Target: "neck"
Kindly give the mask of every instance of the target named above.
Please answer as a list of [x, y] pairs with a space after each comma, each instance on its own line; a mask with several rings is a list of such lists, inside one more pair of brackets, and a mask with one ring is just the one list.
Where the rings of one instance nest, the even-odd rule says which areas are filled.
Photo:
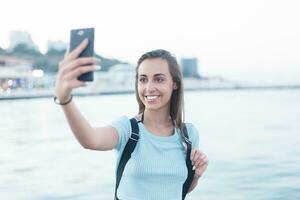
[[147, 108], [144, 112], [144, 124], [155, 125], [162, 125], [169, 124], [170, 122], [172, 123], [169, 110], [147, 110]]

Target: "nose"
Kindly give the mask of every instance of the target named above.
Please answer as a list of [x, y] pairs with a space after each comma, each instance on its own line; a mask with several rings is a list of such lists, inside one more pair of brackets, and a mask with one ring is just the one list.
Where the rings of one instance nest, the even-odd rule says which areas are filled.
[[155, 84], [150, 81], [149, 81], [146, 86], [146, 90], [147, 92], [151, 92], [155, 91], [156, 87], [155, 88]]

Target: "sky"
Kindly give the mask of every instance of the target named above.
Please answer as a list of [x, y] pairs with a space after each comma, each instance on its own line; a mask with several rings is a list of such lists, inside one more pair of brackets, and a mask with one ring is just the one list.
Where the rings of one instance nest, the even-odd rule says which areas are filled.
[[198, 57], [199, 73], [203, 76], [221, 76], [232, 80], [284, 84], [300, 83], [300, 0], [208, 0], [153, 0], [149, 1], [141, 0], [100, 0], [96, 1], [88, 0], [81, 1], [77, 0], [45, 0], [41, 1], [31, 0], [2, 0], [1, 4], [0, 21], [0, 47], [7, 48], [9, 44], [9, 32], [13, 30], [21, 30], [31, 33], [32, 38], [37, 44], [42, 52], [46, 51], [47, 40], [56, 40], [69, 41], [69, 31], [74, 28], [95, 27], [95, 51], [99, 54], [107, 57], [119, 59], [134, 64], [143, 53], [155, 49], [167, 49], [179, 59], [183, 57]]

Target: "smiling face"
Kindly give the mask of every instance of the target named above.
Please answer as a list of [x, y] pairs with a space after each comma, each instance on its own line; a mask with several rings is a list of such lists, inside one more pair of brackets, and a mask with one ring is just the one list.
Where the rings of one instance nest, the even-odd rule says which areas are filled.
[[138, 73], [137, 88], [139, 97], [141, 101], [145, 106], [145, 110], [146, 109], [152, 110], [165, 109], [169, 112], [170, 102], [173, 90], [177, 88], [176, 84], [174, 82], [170, 73], [168, 63], [166, 60], [159, 58], [151, 58], [149, 59], [145, 59], [140, 65], [138, 69]]
[[180, 128], [183, 128], [184, 106], [183, 83], [181, 70], [175, 56], [174, 56], [169, 52], [163, 49], [157, 49], [144, 53], [138, 60], [136, 69], [135, 90], [136, 98], [138, 103], [139, 109], [139, 114], [143, 113], [147, 109], [165, 112], [172, 117], [170, 118], [175, 121], [176, 125]]

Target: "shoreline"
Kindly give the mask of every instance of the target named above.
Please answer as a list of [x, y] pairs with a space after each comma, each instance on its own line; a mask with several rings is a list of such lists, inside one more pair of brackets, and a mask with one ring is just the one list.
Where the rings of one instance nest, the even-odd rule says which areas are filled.
[[[296, 90], [300, 89], [300, 85], [279, 85], [277, 86], [245, 86], [223, 87], [201, 87], [187, 88], [184, 90], [185, 92], [192, 91], [223, 91], [244, 90]], [[37, 92], [31, 93], [33, 92], [23, 93], [18, 93], [2, 95], [0, 93], [0, 101], [11, 100], [35, 99], [42, 98], [47, 98], [51, 97], [51, 99], [54, 95], [54, 91], [48, 92], [43, 91], [45, 92]], [[83, 91], [74, 93], [73, 96], [91, 96], [112, 95], [134, 94], [135, 90], [117, 90], [116, 91], [112, 91], [90, 92], [85, 92]]]

